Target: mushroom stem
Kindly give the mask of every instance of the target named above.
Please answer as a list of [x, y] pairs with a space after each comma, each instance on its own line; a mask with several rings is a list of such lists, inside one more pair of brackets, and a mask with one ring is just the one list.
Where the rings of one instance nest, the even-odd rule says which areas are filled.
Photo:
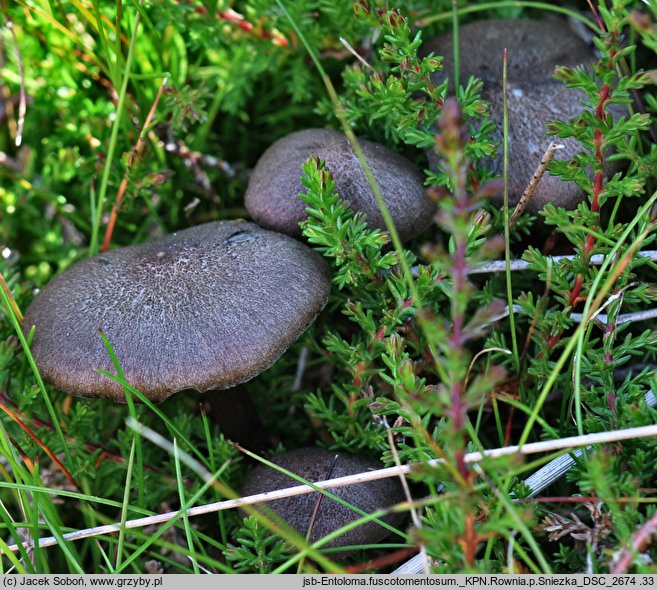
[[228, 439], [256, 453], [272, 448], [272, 443], [266, 428], [256, 410], [248, 390], [243, 386], [239, 385], [233, 388], [222, 390], [210, 390], [203, 395], [202, 403], [208, 406], [208, 414], [219, 427], [222, 434]]

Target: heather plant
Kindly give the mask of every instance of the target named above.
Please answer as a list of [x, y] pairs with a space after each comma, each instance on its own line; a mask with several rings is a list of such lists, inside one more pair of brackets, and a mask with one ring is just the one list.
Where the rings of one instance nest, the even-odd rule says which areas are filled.
[[[116, 3], [27, 1], [3, 4], [0, 73], [0, 297], [0, 551], [2, 572], [176, 572], [180, 573], [391, 572], [417, 553], [434, 573], [655, 573], [655, 481], [655, 437], [597, 445], [578, 452], [567, 475], [538, 485], [529, 477], [565, 450], [524, 458], [516, 454], [471, 462], [471, 452], [654, 424], [655, 303], [656, 99], [654, 94], [657, 8], [653, 2], [420, 2], [252, 0], [237, 3], [182, 1]], [[118, 358], [114, 376], [131, 394], [127, 405], [73, 398], [43, 382], [21, 329], [22, 314], [38, 289], [81, 258], [211, 220], [247, 217], [242, 200], [249, 170], [267, 146], [293, 130], [326, 125], [345, 130], [357, 149], [356, 135], [386, 143], [425, 169], [427, 193], [435, 206], [434, 226], [402, 247], [392, 227], [373, 229], [335, 188], [331, 167], [311, 154], [299, 173], [308, 214], [302, 236], [332, 265], [333, 289], [325, 312], [274, 366], [246, 385], [268, 433], [272, 451], [257, 455], [227, 439], [212, 419], [212, 397], [185, 391], [155, 406], [124, 382]], [[550, 205], [538, 216], [522, 215], [511, 228], [509, 207], [494, 207], [490, 200], [505, 193], [504, 178], [493, 177], [492, 155], [509, 152], [506, 140], [496, 144], [482, 80], [440, 77], [442, 57], [425, 53], [424, 40], [475, 17], [540, 18], [555, 11], [585, 25], [597, 50], [597, 62], [555, 71], [555, 78], [582, 95], [580, 116], [547, 125], [553, 138], [574, 138], [582, 148], [572, 160], [551, 160], [546, 172], [576, 184], [588, 198], [571, 212]], [[409, 513], [406, 525], [376, 546], [357, 546], [346, 560], [264, 515], [215, 507], [193, 517], [186, 510], [234, 498], [246, 472], [275, 452], [303, 446], [318, 446], [380, 458], [387, 466], [417, 464], [405, 477], [407, 502], [394, 508]], [[66, 534], [90, 528], [87, 540], [69, 541]], [[429, 168], [424, 150], [433, 150], [438, 164]], [[127, 527], [136, 518], [148, 518], [148, 526]], [[381, 517], [358, 513], [360, 521]]]

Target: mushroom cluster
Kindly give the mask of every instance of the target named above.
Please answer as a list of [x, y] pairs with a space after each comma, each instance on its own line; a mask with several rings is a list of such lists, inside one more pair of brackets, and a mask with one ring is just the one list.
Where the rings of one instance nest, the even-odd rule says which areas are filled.
[[[507, 49], [507, 95], [509, 130], [508, 138], [509, 154], [509, 196], [511, 204], [516, 204], [530, 182], [551, 140], [545, 132], [545, 124], [554, 119], [568, 120], [579, 115], [584, 94], [576, 89], [568, 88], [553, 79], [555, 67], [589, 64], [595, 61], [593, 50], [562, 21], [548, 19], [540, 20], [520, 19], [516, 20], [488, 20], [472, 22], [461, 27], [459, 34], [460, 80], [466, 80], [472, 75], [484, 81], [483, 98], [490, 103], [490, 116], [496, 127], [493, 140], [502, 143], [503, 100], [502, 73], [503, 52]], [[540, 181], [527, 208], [528, 212], [537, 213], [548, 203], [570, 209], [575, 208], [587, 195], [572, 182], [567, 182], [545, 173]], [[436, 76], [438, 82], [444, 75], [453, 79], [453, 36], [450, 31], [427, 43], [427, 50], [444, 57], [442, 72]], [[578, 153], [580, 147], [576, 139], [558, 139], [563, 146], [557, 153], [558, 159], [569, 160]], [[491, 171], [497, 175], [503, 174], [503, 156], [500, 148], [491, 166]], [[428, 155], [431, 164], [435, 165], [436, 157], [432, 150]], [[606, 174], [615, 171], [614, 164], [607, 164]]]
[[[315, 515], [315, 508], [320, 498], [320, 493], [313, 493], [266, 502], [267, 506], [304, 537], [310, 532], [309, 541], [314, 542], [360, 518], [359, 514], [347, 506], [327, 497], [322, 497]], [[322, 481], [382, 468], [381, 463], [350, 454], [331, 452], [321, 448], [307, 447], [282, 453], [271, 459], [272, 463], [311, 482]], [[330, 489], [332, 493], [349, 504], [369, 514], [403, 501], [404, 497], [403, 490], [398, 480], [389, 478]], [[261, 464], [250, 473], [240, 490], [243, 496], [252, 495], [297, 485], [298, 481], [271, 467]], [[374, 543], [381, 541], [389, 534], [388, 530], [373, 522], [368, 522], [350, 530], [325, 544], [322, 548], [331, 548]], [[393, 512], [380, 519], [385, 523], [397, 527], [401, 525], [405, 516], [403, 512]], [[338, 558], [346, 556], [348, 551], [331, 555]]]
[[[34, 329], [31, 349], [42, 377], [54, 386], [73, 395], [126, 401], [123, 385], [103, 374], [116, 371], [100, 331], [105, 335], [119, 363], [126, 382], [157, 403], [182, 390], [230, 390], [229, 408], [247, 394], [235, 388], [271, 366], [315, 319], [327, 302], [331, 282], [328, 266], [319, 254], [291, 236], [299, 236], [299, 222], [305, 218], [305, 208], [298, 194], [303, 188], [299, 181], [302, 164], [313, 155], [326, 160], [342, 196], [367, 215], [371, 225], [385, 229], [377, 203], [345, 136], [335, 131], [316, 129], [293, 134], [272, 146], [254, 169], [246, 199], [251, 216], [268, 229], [246, 221], [220, 221], [196, 226], [144, 244], [116, 249], [79, 262], [49, 283], [34, 299], [26, 312], [23, 327], [26, 336]], [[363, 140], [361, 145], [403, 240], [416, 236], [430, 224], [432, 209], [423, 190], [421, 173], [411, 163], [386, 148]], [[340, 496], [363, 510], [373, 510], [396, 503], [402, 496], [397, 482], [341, 488]], [[324, 478], [327, 450], [293, 451], [280, 458], [283, 464], [311, 480]], [[315, 539], [353, 520], [354, 512], [327, 501], [315, 528]], [[339, 539], [339, 544], [378, 541], [389, 531], [370, 523]], [[303, 528], [312, 512], [305, 503], [281, 503], [281, 513], [295, 528]], [[363, 459], [340, 454], [334, 477], [380, 466]], [[276, 488], [276, 479], [255, 469], [244, 492]], [[253, 412], [246, 405], [228, 417], [241, 433], [253, 423]], [[262, 436], [253, 443], [259, 451], [267, 445]]]
[[[322, 257], [304, 244], [283, 234], [299, 237], [299, 222], [305, 218], [305, 205], [299, 197], [301, 166], [311, 155], [323, 158], [335, 178], [337, 190], [354, 208], [365, 213], [371, 226], [386, 229], [377, 202], [345, 135], [336, 131], [310, 128], [279, 140], [264, 153], [253, 171], [245, 198], [248, 211], [261, 226], [241, 221], [213, 222], [185, 230], [148, 243], [114, 250], [80, 262], [50, 282], [27, 309], [24, 325], [25, 334], [36, 328], [31, 349], [43, 378], [58, 388], [78, 396], [125, 400], [122, 385], [100, 373], [115, 369], [98, 330], [105, 333], [119, 361], [126, 380], [153, 401], [161, 401], [181, 390], [227, 389], [247, 381], [273, 364], [313, 321], [326, 304], [330, 288], [329, 270]], [[360, 139], [361, 146], [403, 240], [415, 237], [430, 225], [433, 209], [424, 192], [421, 172], [405, 158], [378, 144]]]

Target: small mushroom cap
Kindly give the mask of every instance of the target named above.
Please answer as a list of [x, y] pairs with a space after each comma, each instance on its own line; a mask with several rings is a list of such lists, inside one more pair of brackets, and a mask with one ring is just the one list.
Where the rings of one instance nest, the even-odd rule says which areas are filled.
[[[273, 458], [272, 462], [312, 482], [326, 480], [383, 468], [380, 462], [349, 454], [311, 447], [306, 447], [285, 452]], [[397, 477], [335, 488], [328, 490], [348, 503], [359, 508], [368, 514], [403, 501], [405, 496]], [[318, 497], [318, 492], [266, 502], [267, 507], [274, 511], [304, 537], [307, 533]], [[322, 500], [319, 512], [315, 521], [310, 539], [313, 542], [359, 518], [359, 514], [325, 496]], [[241, 489], [242, 496], [251, 495], [298, 485], [297, 481], [261, 463], [250, 473]], [[370, 522], [353, 529], [323, 546], [328, 548], [379, 542], [389, 535], [389, 531], [375, 523]], [[404, 513], [392, 513], [381, 519], [389, 524], [398, 527], [404, 520]]]
[[78, 396], [125, 399], [121, 386], [96, 370], [116, 372], [98, 331], [106, 333], [128, 382], [155, 402], [183, 389], [223, 389], [249, 380], [273, 364], [310, 324], [324, 307], [330, 290], [330, 278], [327, 265], [319, 254], [297, 241], [243, 221], [224, 221], [200, 225], [142, 245], [121, 248], [81, 261], [49, 283], [28, 308], [23, 326], [26, 334], [35, 326], [32, 351], [43, 379], [60, 389]]
[[[297, 237], [302, 234], [298, 224], [306, 218], [305, 204], [297, 195], [307, 190], [300, 182], [302, 164], [312, 155], [323, 159], [335, 182], [337, 193], [355, 210], [366, 214], [369, 227], [387, 229], [371, 188], [351, 147], [345, 134], [329, 129], [309, 129], [290, 134], [271, 145], [260, 158], [251, 175], [245, 198], [246, 207], [253, 219], [264, 227]], [[421, 171], [402, 156], [377, 143], [359, 139], [360, 145], [402, 240], [408, 240], [418, 235], [431, 225], [434, 210], [425, 193]]]
[[[509, 196], [511, 205], [515, 205], [529, 184], [549, 145], [553, 141], [564, 146], [554, 154], [557, 160], [569, 160], [581, 150], [581, 145], [573, 138], [563, 139], [547, 135], [545, 127], [548, 122], [557, 119], [567, 121], [579, 115], [584, 108], [580, 101], [586, 97], [580, 90], [568, 88], [553, 79], [555, 67], [589, 64], [596, 60], [590, 47], [570, 29], [567, 23], [557, 19], [484, 20], [466, 24], [459, 30], [460, 78], [464, 84], [471, 75], [484, 80], [483, 99], [489, 101], [491, 106], [490, 118], [497, 125], [492, 139], [498, 143], [498, 153], [491, 165], [492, 172], [500, 176], [503, 172], [503, 105], [502, 64], [504, 48], [508, 51], [507, 90], [509, 133]], [[527, 212], [538, 213], [548, 202], [571, 210], [587, 196], [575, 183], [564, 181], [545, 172], [527, 206]], [[447, 32], [427, 44], [426, 51], [444, 56], [443, 69], [436, 77], [442, 80], [446, 76], [453, 79], [453, 35]], [[618, 164], [612, 163], [606, 165], [605, 172], [610, 175], [618, 169]], [[431, 166], [435, 165], [438, 156], [432, 150], [427, 153]], [[623, 110], [614, 105], [607, 109], [617, 117]], [[493, 201], [501, 206], [501, 198]]]

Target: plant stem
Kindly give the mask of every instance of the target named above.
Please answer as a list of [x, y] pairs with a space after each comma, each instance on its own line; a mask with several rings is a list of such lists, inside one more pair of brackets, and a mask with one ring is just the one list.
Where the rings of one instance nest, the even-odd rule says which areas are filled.
[[[186, 513], [190, 517], [257, 504], [262, 502], [308, 494], [320, 490], [327, 490], [360, 483], [404, 475], [413, 473], [419, 465], [437, 466], [445, 462], [441, 459], [434, 459], [422, 464], [411, 464], [391, 467], [313, 483], [313, 485], [299, 485], [254, 495], [197, 506], [186, 509]], [[564, 450], [592, 445], [657, 436], [657, 425], [651, 425], [607, 432], [603, 432], [548, 441], [529, 443], [522, 446], [517, 445], [478, 452], [467, 453], [464, 457], [465, 464], [479, 462], [486, 458], [495, 458], [518, 454], [525, 455]], [[147, 517], [125, 521], [125, 529], [132, 529], [174, 521], [180, 518], [184, 509], [180, 509]], [[122, 523], [114, 523], [89, 529], [83, 529], [62, 535], [64, 540], [71, 541], [114, 533], [120, 530]], [[39, 547], [47, 547], [57, 545], [58, 541], [54, 536], [35, 540]], [[7, 549], [12, 552], [18, 551], [20, 546], [29, 547], [31, 543], [12, 544]], [[198, 499], [201, 494], [197, 493], [189, 501], [187, 505]], [[216, 483], [216, 473], [211, 482]]]
[[[587, 18], [577, 11], [551, 3], [534, 1], [514, 0], [503, 0], [501, 1], [487, 2], [472, 6], [462, 8], [457, 11], [459, 16], [494, 9], [509, 7], [518, 7], [535, 8], [547, 11], [558, 12], [583, 23], [589, 28], [597, 33], [600, 31], [594, 22]], [[434, 23], [450, 19], [453, 16], [451, 12], [438, 12], [416, 21], [418, 27], [423, 28]]]
[[144, 138], [151, 127], [155, 112], [168, 78], [165, 76], [162, 81], [159, 88], [155, 99], [147, 116], [134, 148], [131, 152], [129, 158], [116, 198], [113, 204], [109, 221], [107, 226], [103, 243], [101, 249], [102, 252], [106, 252], [109, 248], [119, 209], [122, 203], [128, 183], [128, 174], [137, 157], [141, 153]]
[[[92, 219], [92, 230], [89, 249], [89, 255], [92, 256], [98, 253], [99, 230], [102, 219], [111, 170], [117, 145], [119, 128], [120, 130], [126, 100], [128, 83], [130, 78], [130, 73], [141, 15], [139, 11], [136, 11], [133, 33], [130, 42], [128, 53], [124, 70], [124, 74], [118, 100], [115, 119], [113, 123], [112, 130], [99, 191], [97, 203], [95, 205], [95, 218]], [[141, 7], [143, 0], [140, 0], [139, 5]]]
[[503, 160], [504, 182], [504, 229], [505, 251], [506, 273], [506, 284], [507, 298], [509, 309], [509, 321], [512, 343], [514, 370], [518, 373], [520, 369], [520, 359], [517, 340], [513, 302], [513, 296], [510, 263], [511, 258], [510, 245], [510, 230], [511, 224], [509, 216], [509, 197], [508, 190], [509, 168], [509, 127], [507, 89], [507, 51], [505, 47], [503, 58], [503, 139], [504, 153]]

